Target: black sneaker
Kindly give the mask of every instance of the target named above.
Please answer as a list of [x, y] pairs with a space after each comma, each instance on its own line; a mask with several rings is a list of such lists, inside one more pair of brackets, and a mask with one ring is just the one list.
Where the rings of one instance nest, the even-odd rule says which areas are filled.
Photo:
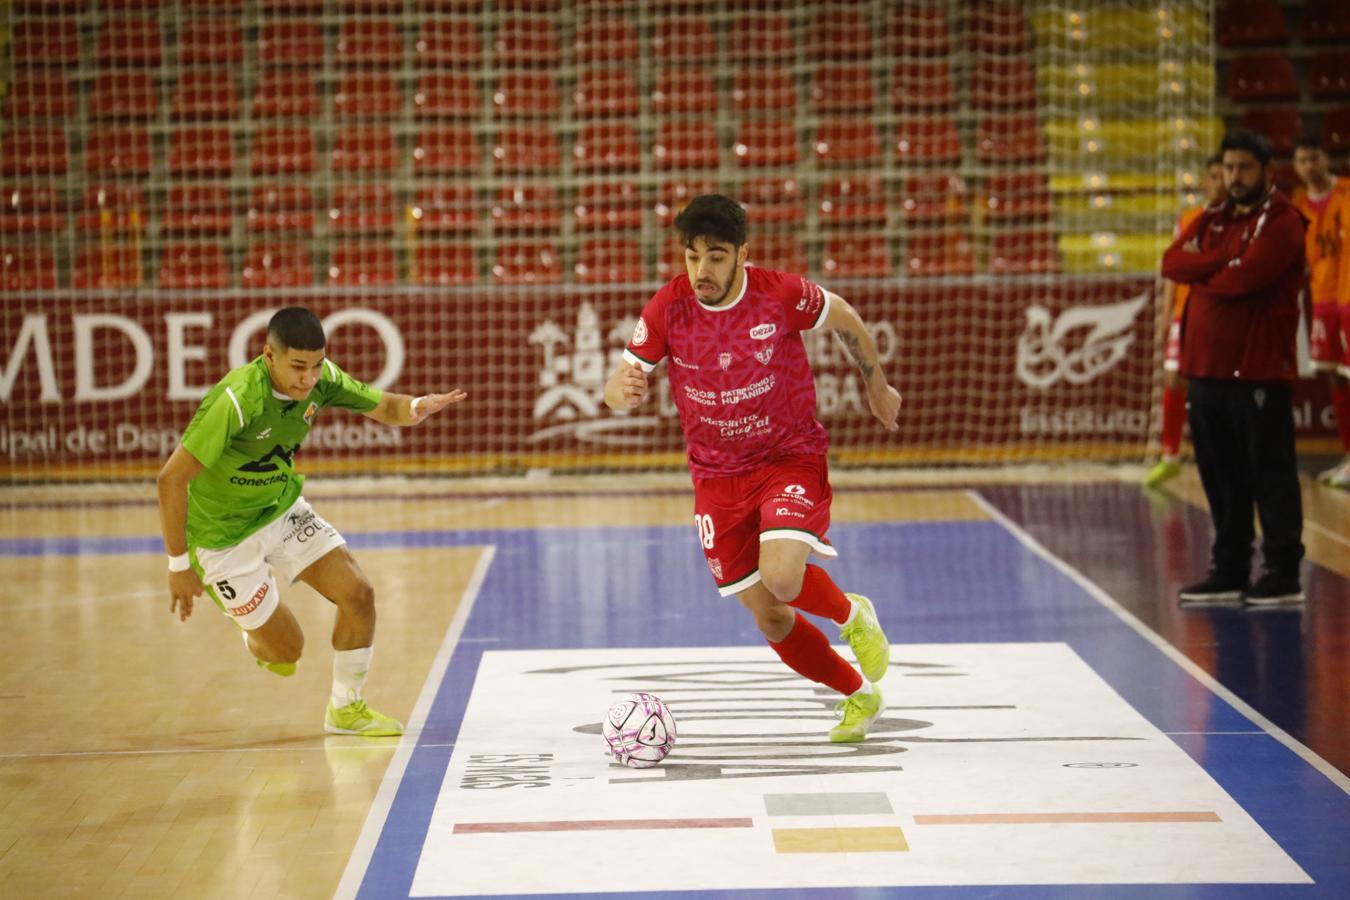
[[1305, 599], [1298, 577], [1267, 571], [1244, 593], [1245, 604], [1263, 607], [1302, 604]]
[[1178, 594], [1180, 607], [1226, 606], [1239, 606], [1243, 601], [1243, 597], [1248, 588], [1246, 580], [1220, 575], [1211, 571], [1209, 576], [1202, 581], [1184, 588]]

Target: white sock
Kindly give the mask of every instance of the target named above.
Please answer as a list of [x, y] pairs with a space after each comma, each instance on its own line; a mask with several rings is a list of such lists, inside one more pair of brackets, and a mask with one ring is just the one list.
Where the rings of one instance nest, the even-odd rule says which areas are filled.
[[838, 624], [841, 629], [851, 625], [859, 613], [861, 606], [859, 603], [851, 598], [848, 598], [850, 605], [850, 613], [844, 622]]
[[332, 705], [336, 708], [340, 708], [360, 698], [362, 687], [365, 681], [372, 661], [373, 646], [342, 651], [333, 651], [333, 678], [331, 696]]
[[874, 691], [873, 685], [864, 678], [862, 682], [862, 686], [850, 696], [871, 695]]

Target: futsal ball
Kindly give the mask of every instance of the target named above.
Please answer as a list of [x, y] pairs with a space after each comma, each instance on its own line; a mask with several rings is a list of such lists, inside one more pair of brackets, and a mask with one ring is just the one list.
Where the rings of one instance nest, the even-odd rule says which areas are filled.
[[666, 705], [655, 695], [648, 693], [632, 693], [611, 706], [601, 729], [610, 753], [616, 761], [628, 767], [641, 768], [655, 766], [669, 754], [677, 738], [676, 721]]

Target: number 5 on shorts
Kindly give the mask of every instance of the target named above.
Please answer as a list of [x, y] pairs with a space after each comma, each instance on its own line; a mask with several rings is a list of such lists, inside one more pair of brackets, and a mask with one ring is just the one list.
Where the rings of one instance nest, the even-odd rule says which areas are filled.
[[701, 545], [705, 549], [711, 549], [714, 547], [715, 533], [713, 522], [710, 515], [704, 514], [703, 515], [695, 514], [694, 519], [699, 535]]

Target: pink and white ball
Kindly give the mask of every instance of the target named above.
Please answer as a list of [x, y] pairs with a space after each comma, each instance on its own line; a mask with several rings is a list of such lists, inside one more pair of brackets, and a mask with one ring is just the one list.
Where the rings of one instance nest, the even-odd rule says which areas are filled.
[[677, 729], [675, 719], [666, 705], [654, 694], [638, 692], [629, 695], [611, 706], [601, 729], [610, 753], [616, 761], [628, 767], [643, 768], [655, 766], [669, 754], [677, 739]]

